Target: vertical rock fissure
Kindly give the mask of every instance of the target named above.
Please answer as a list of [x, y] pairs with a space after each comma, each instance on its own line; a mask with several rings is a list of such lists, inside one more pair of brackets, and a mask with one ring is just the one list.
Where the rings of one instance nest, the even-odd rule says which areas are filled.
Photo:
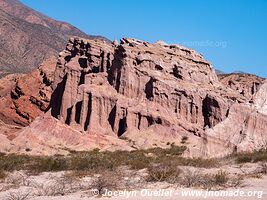
[[142, 118], [140, 111], [138, 114], [138, 126], [137, 126], [140, 131], [141, 120], [141, 116]]
[[203, 101], [202, 107], [202, 111], [204, 119], [204, 127], [208, 126], [209, 128], [213, 127], [218, 123], [221, 121], [222, 121], [220, 107], [218, 101], [213, 98], [211, 98], [207, 96]]
[[77, 124], [80, 124], [81, 113], [82, 105], [82, 101], [80, 101], [76, 103], [75, 108], [75, 120]]
[[100, 72], [104, 72], [104, 64], [105, 59], [104, 55], [105, 57], [105, 53], [103, 50], [100, 55], [101, 59]]
[[127, 120], [126, 116], [124, 117], [121, 119], [120, 118], [119, 124], [118, 137], [119, 137], [124, 134], [127, 130]]
[[54, 91], [51, 96], [51, 100], [48, 109], [51, 107], [51, 115], [56, 118], [58, 118], [59, 114], [60, 114], [60, 110], [62, 101], [62, 99], [64, 92], [66, 84], [67, 78], [67, 73], [63, 78], [63, 80], [59, 83]]
[[79, 81], [78, 86], [84, 84], [85, 82], [85, 78], [86, 72], [82, 71], [80, 76], [80, 80]]
[[209, 98], [207, 97], [203, 100], [202, 111], [204, 119], [204, 127], [208, 126], [210, 129], [211, 125], [210, 121], [209, 117], [210, 119], [210, 114], [211, 110], [210, 107], [211, 109], [210, 105], [211, 103]]
[[113, 131], [114, 131], [114, 127], [116, 115], [116, 108], [117, 110], [116, 106], [116, 104], [112, 109], [110, 113], [109, 114], [108, 121]]
[[67, 125], [70, 125], [71, 121], [72, 110], [73, 106], [71, 106], [71, 107], [67, 109], [67, 114], [65, 122]]
[[149, 81], [146, 83], [145, 87], [145, 91], [146, 97], [148, 100], [152, 100], [154, 96], [153, 93], [153, 85], [154, 81], [152, 77], [151, 77]]
[[92, 110], [92, 95], [90, 92], [88, 99], [88, 109], [86, 119], [84, 125], [84, 131], [87, 131], [89, 127], [90, 123], [90, 121]]

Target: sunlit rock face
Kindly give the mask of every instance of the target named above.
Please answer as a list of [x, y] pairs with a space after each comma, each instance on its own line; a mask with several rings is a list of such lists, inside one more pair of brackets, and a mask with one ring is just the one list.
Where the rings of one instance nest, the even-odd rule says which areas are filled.
[[190, 132], [199, 135], [204, 126], [212, 127], [224, 119], [230, 104], [222, 98], [217, 98], [213, 90], [220, 84], [210, 64], [194, 51], [175, 45], [151, 44], [133, 39], [122, 39], [119, 45], [109, 44], [99, 41], [76, 39], [71, 39], [66, 49], [60, 55], [55, 76], [55, 85], [54, 100], [52, 97], [52, 115], [67, 124], [83, 131], [97, 131], [112, 132], [118, 135], [122, 135], [128, 130], [135, 129], [143, 131], [154, 125], [158, 125], [180, 129], [179, 123], [190, 124]]
[[[79, 38], [71, 38], [65, 50], [59, 56], [52, 85], [53, 91], [48, 111], [44, 117], [39, 118], [21, 132], [20, 136], [12, 142], [30, 148], [40, 147], [39, 141], [44, 141], [41, 145], [43, 149], [51, 150], [51, 145], [57, 145], [63, 148], [85, 150], [96, 148], [112, 150], [119, 149], [127, 150], [156, 147], [167, 147], [173, 144], [188, 146], [185, 156], [221, 156], [238, 151], [252, 150], [261, 148], [266, 140], [266, 96], [266, 84], [258, 85], [253, 94], [249, 98], [233, 88], [226, 86], [220, 82], [211, 64], [195, 51], [178, 45], [168, 45], [162, 42], [153, 44], [133, 39], [124, 38], [119, 42], [109, 43], [99, 40], [87, 40]], [[32, 137], [30, 142], [25, 143], [28, 137]], [[55, 147], [52, 152], [56, 152]]]

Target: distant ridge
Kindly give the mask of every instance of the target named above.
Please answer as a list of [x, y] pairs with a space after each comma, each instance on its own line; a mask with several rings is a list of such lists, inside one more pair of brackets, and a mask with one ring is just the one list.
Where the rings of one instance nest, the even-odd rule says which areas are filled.
[[0, 49], [0, 75], [17, 72], [26, 72], [37, 67], [43, 60], [52, 56], [56, 56], [65, 46], [68, 40], [72, 36], [77, 36], [90, 39], [98, 38], [108, 42], [110, 41], [108, 39], [100, 36], [96, 36], [88, 35], [77, 28], [65, 22], [57, 21], [42, 14], [26, 6], [17, 0], [0, 0]]

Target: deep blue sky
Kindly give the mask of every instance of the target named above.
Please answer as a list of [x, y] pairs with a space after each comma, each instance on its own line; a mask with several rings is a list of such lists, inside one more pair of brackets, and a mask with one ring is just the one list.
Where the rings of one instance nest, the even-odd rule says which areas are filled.
[[178, 43], [191, 48], [195, 49], [204, 55], [206, 59], [212, 62], [215, 68], [226, 72], [237, 71], [243, 71], [267, 77], [267, 0], [176, 0], [21, 0], [28, 6], [58, 20], [69, 22], [80, 29], [89, 34], [102, 35], [112, 40], [124, 37], [132, 37], [151, 42], [159, 40], [163, 40], [168, 43]]

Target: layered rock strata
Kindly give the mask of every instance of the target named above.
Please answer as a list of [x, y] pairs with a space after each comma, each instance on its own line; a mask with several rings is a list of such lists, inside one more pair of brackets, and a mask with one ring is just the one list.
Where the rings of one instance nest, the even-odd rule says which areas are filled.
[[[43, 116], [39, 117], [27, 127], [20, 131], [9, 146], [5, 146], [6, 152], [18, 152], [40, 154], [66, 153], [66, 149], [79, 150], [86, 150], [97, 148], [104, 150], [115, 150], [120, 149], [127, 150], [156, 147], [167, 147], [173, 144], [188, 146], [185, 156], [223, 156], [234, 152], [258, 149], [266, 146], [267, 136], [265, 132], [267, 123], [266, 109], [267, 101], [266, 88], [267, 83], [262, 80], [253, 93], [248, 89], [243, 93], [237, 89], [221, 83], [210, 63], [195, 51], [178, 45], [168, 45], [161, 42], [153, 44], [134, 39], [123, 38], [120, 43], [116, 42], [112, 44], [99, 40], [89, 40], [78, 38], [72, 38], [63, 52], [59, 56], [52, 85], [53, 91], [47, 113]], [[246, 83], [243, 78], [240, 84], [243, 88], [251, 88], [253, 80]]]
[[248, 100], [250, 100], [254, 94], [258, 91], [261, 85], [263, 84], [264, 80], [264, 79], [255, 75], [238, 73], [234, 73], [230, 74], [222, 74], [218, 75], [219, 78], [221, 83], [227, 87], [231, 88], [231, 89], [235, 90], [242, 95]]
[[52, 87], [51, 87], [54, 77], [54, 73], [56, 65], [57, 59], [52, 57], [44, 61], [39, 67], [28, 74], [24, 74], [10, 75], [1, 79], [0, 80], [0, 120], [9, 125], [26, 126], [30, 124], [36, 117], [40, 115], [47, 110], [52, 92]]
[[245, 97], [222, 87], [210, 63], [205, 60], [201, 55], [194, 51], [177, 45], [166, 45], [159, 43], [153, 44], [133, 39], [122, 39], [120, 44], [110, 44], [97, 40], [85, 40], [73, 37], [69, 42], [65, 51], [61, 52], [55, 73], [54, 90], [51, 102], [51, 114], [64, 123], [79, 131], [91, 133], [103, 133], [111, 135], [130, 137], [137, 132], [141, 134], [151, 131], [162, 130], [155, 134], [179, 138], [183, 136], [202, 137], [206, 128], [212, 128], [227, 117], [231, 105], [236, 102], [245, 102]]

